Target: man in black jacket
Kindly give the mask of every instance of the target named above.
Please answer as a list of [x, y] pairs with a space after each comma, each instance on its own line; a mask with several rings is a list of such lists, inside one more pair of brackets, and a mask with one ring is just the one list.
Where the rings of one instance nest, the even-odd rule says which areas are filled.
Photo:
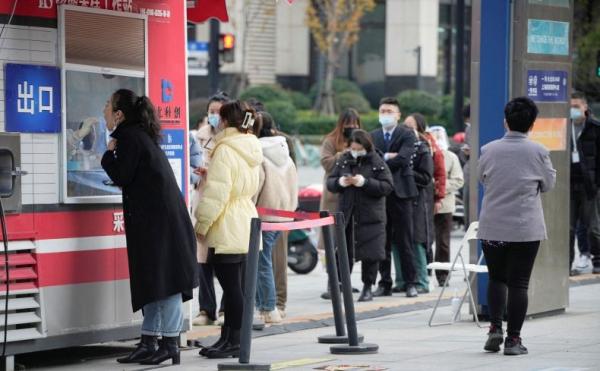
[[416, 137], [413, 131], [402, 126], [398, 125], [401, 115], [399, 103], [395, 98], [384, 98], [380, 101], [379, 112], [379, 120], [382, 128], [376, 130], [371, 133], [376, 148], [384, 154], [384, 158], [393, 175], [394, 189], [391, 195], [387, 197], [386, 258], [380, 265], [379, 269], [381, 276], [378, 289], [374, 292], [374, 296], [392, 296], [391, 257], [392, 248], [397, 248], [400, 254], [402, 274], [406, 285], [406, 297], [417, 297], [416, 284], [416, 277], [413, 235], [413, 202], [418, 193], [413, 174], [411, 160], [415, 150]]
[[[582, 259], [590, 259], [590, 252], [593, 257], [593, 273], [600, 273], [600, 195], [598, 191], [600, 187], [600, 123], [593, 118], [584, 95], [580, 93], [574, 93], [571, 98], [571, 114], [572, 126], [570, 147], [571, 151], [571, 176], [570, 180], [571, 188], [570, 231], [570, 267], [574, 259], [574, 244], [575, 234], [578, 224], [587, 230], [590, 249], [586, 256], [586, 251], [582, 251]], [[579, 274], [578, 270], [572, 270], [571, 274]]]

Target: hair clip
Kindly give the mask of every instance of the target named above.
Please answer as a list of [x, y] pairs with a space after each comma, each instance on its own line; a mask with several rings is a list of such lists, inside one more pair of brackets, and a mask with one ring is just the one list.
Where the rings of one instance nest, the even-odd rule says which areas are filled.
[[248, 129], [249, 127], [253, 127], [255, 120], [252, 116], [252, 113], [247, 111], [245, 117], [241, 126], [244, 129]]

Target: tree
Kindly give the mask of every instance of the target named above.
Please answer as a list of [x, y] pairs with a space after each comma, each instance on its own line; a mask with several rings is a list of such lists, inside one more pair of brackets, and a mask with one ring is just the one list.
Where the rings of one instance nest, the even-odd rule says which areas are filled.
[[576, 90], [584, 92], [591, 101], [600, 101], [600, 78], [596, 76], [597, 53], [600, 53], [600, 23], [597, 21], [600, 16], [600, 1], [596, 0], [575, 0], [574, 25], [573, 29], [575, 53], [573, 63], [574, 80], [573, 85]]
[[314, 40], [326, 63], [325, 77], [319, 87], [314, 109], [321, 114], [329, 115], [336, 114], [332, 85], [340, 59], [358, 40], [361, 20], [365, 13], [374, 9], [376, 0], [311, 0], [307, 10], [307, 24]]

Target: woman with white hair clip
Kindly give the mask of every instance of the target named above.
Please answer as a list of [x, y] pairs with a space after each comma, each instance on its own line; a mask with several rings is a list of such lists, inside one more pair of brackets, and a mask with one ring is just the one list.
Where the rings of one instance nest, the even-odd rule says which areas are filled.
[[[456, 207], [456, 202], [455, 193], [464, 185], [464, 178], [463, 173], [458, 156], [449, 150], [449, 142], [446, 130], [441, 126], [432, 126], [428, 130], [433, 136], [442, 152], [445, 161], [446, 179], [445, 196], [441, 201], [441, 206], [434, 215], [435, 235], [435, 261], [442, 262], [450, 262], [450, 234], [452, 227], [452, 216]], [[447, 275], [447, 271], [436, 271], [436, 276], [439, 286], [448, 285], [446, 281]]]

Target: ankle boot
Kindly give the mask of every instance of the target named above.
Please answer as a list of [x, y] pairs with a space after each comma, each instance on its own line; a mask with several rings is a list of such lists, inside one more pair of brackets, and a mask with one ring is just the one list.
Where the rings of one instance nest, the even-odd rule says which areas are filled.
[[225, 345], [226, 342], [229, 335], [230, 328], [228, 327], [222, 326], [221, 329], [221, 334], [219, 338], [215, 343], [210, 346], [202, 348], [198, 353], [202, 356], [206, 356], [209, 350], [214, 349], [218, 349]]
[[359, 302], [372, 301], [373, 299], [373, 295], [371, 289], [371, 285], [369, 284], [365, 284], [363, 287], [361, 294], [358, 299]]
[[225, 344], [221, 347], [217, 349], [212, 349], [208, 351], [206, 357], [210, 359], [220, 358], [239, 357], [240, 351], [240, 329], [231, 329], [227, 340]]
[[142, 335], [141, 340], [136, 349], [128, 355], [124, 357], [116, 359], [118, 363], [137, 363], [150, 357], [155, 353], [158, 348], [157, 337], [155, 336]]
[[167, 337], [163, 336], [160, 346], [156, 352], [149, 358], [140, 362], [141, 364], [150, 365], [158, 365], [166, 360], [171, 359], [173, 364], [180, 364], [180, 353], [177, 341], [177, 337]]

